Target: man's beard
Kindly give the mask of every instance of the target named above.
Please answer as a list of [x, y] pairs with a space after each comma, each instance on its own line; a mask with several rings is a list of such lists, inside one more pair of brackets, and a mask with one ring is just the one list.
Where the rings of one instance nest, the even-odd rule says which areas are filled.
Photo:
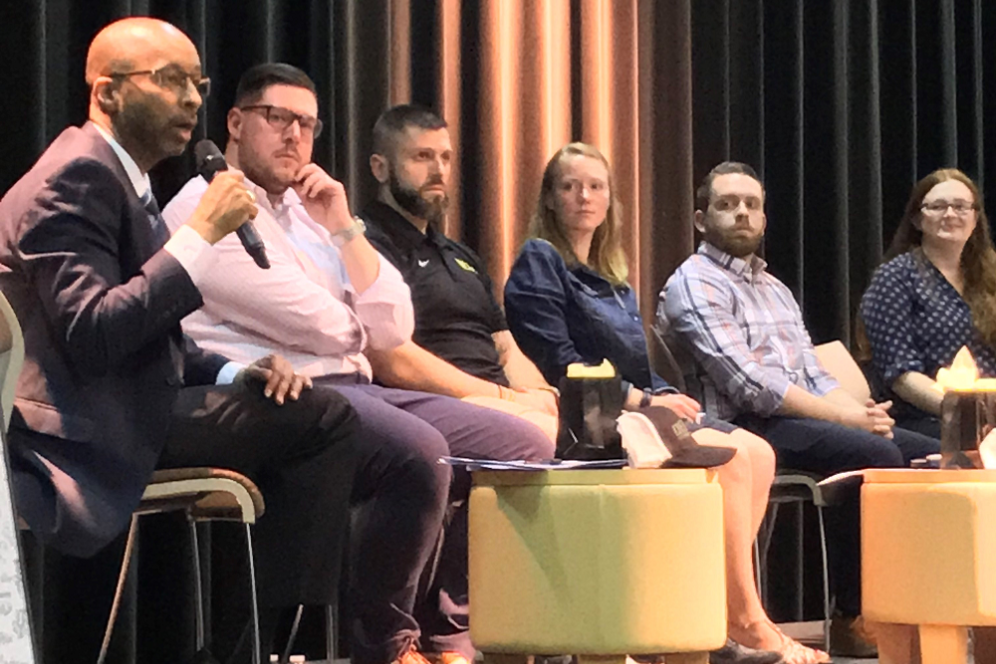
[[763, 239], [763, 234], [759, 233], [748, 237], [734, 235], [732, 231], [726, 232], [719, 230], [707, 228], [704, 233], [704, 239], [718, 249], [736, 258], [743, 258], [749, 255], [756, 253]]
[[261, 187], [271, 195], [280, 196], [295, 183], [293, 177], [296, 173], [286, 169], [277, 169], [272, 166], [269, 158], [256, 151], [248, 141], [239, 142], [238, 151], [239, 167], [251, 182]]
[[389, 188], [394, 199], [401, 208], [416, 218], [423, 219], [435, 226], [440, 222], [448, 206], [449, 196], [445, 194], [427, 199], [422, 195], [421, 190], [427, 187], [444, 184], [441, 176], [430, 177], [419, 190], [401, 183], [392, 167], [389, 173]]
[[148, 105], [135, 102], [127, 105], [113, 118], [114, 131], [125, 141], [142, 152], [141, 158], [157, 162], [165, 158], [182, 154], [186, 146], [186, 141], [179, 142], [171, 141], [170, 129], [167, 118], [159, 117]]

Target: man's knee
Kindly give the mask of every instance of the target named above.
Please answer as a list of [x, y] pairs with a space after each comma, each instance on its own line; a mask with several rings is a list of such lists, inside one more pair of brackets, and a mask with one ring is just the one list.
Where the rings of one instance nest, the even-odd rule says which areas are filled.
[[900, 467], [905, 466], [902, 453], [893, 441], [877, 435], [872, 434], [862, 448], [862, 455], [866, 458], [863, 467], [873, 468], [875, 467], [882, 468]]
[[506, 432], [514, 446], [510, 458], [533, 460], [554, 458], [555, 452], [555, 444], [548, 434], [535, 423], [516, 417], [508, 417], [510, 429]]
[[282, 438], [288, 442], [296, 441], [302, 448], [317, 450], [334, 444], [344, 446], [355, 443], [361, 425], [355, 411], [344, 396], [329, 388], [317, 387], [302, 393], [297, 401], [285, 403], [273, 413], [288, 426], [287, 435]]
[[898, 428], [893, 428], [894, 436], [893, 441], [900, 451], [904, 460], [904, 465], [908, 465], [912, 459], [923, 458], [930, 454], [940, 453], [940, 440], [916, 432]]
[[[559, 421], [557, 416], [514, 402], [493, 397], [469, 396], [461, 399], [461, 401], [483, 408], [515, 416], [538, 427], [554, 445], [558, 434]], [[542, 458], [549, 458], [549, 454]]]
[[362, 421], [357, 437], [358, 460], [354, 500], [362, 502], [374, 495], [386, 492], [403, 496], [408, 505], [419, 505], [428, 510], [442, 510], [449, 492], [453, 474], [450, 467], [439, 462], [440, 458], [449, 454], [447, 443], [440, 433], [427, 425], [415, 426], [404, 435], [382, 435], [365, 428]]
[[776, 465], [776, 457], [774, 449], [765, 439], [742, 428], [739, 428], [729, 434], [739, 449], [745, 449], [749, 454], [755, 476], [755, 481], [762, 479], [756, 474], [773, 477]]

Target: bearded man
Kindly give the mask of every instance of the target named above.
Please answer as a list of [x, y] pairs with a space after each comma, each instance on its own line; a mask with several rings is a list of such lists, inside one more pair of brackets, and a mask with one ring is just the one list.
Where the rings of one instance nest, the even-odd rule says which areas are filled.
[[[938, 440], [895, 427], [888, 410], [892, 403], [861, 403], [844, 390], [819, 362], [799, 308], [790, 290], [767, 270], [767, 263], [757, 255], [765, 231], [764, 188], [755, 170], [743, 163], [723, 162], [711, 170], [697, 191], [695, 226], [704, 239], [695, 255], [688, 258], [670, 278], [659, 296], [658, 324], [683, 354], [688, 389], [710, 415], [730, 421], [768, 440], [775, 450], [778, 466], [827, 476], [838, 472], [873, 467], [898, 467], [939, 450]], [[856, 492], [840, 505], [828, 511], [832, 582], [836, 597], [836, 612], [831, 627], [831, 654], [864, 657], [875, 651], [860, 627], [860, 560], [858, 496]]]
[[416, 105], [399, 105], [385, 111], [375, 123], [371, 169], [380, 186], [377, 199], [359, 214], [367, 223], [369, 241], [400, 270], [410, 288], [416, 323], [411, 341], [391, 349], [368, 349], [376, 380], [388, 385], [457, 397], [474, 404], [513, 414], [540, 427], [554, 441], [557, 433], [557, 396], [531, 361], [522, 353], [512, 336], [483, 262], [472, 249], [447, 237], [439, 229], [448, 205], [454, 154], [446, 122], [431, 111]]

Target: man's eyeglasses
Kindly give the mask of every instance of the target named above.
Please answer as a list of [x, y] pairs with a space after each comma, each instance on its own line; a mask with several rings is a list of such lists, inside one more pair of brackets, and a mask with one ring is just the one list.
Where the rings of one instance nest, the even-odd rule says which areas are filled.
[[293, 122], [297, 121], [303, 134], [312, 134], [312, 138], [318, 139], [324, 127], [322, 121], [315, 117], [300, 114], [282, 107], [271, 105], [252, 105], [241, 107], [241, 111], [257, 111], [262, 113], [271, 127], [283, 133]]
[[951, 202], [940, 200], [921, 205], [921, 211], [926, 215], [934, 217], [940, 217], [946, 214], [949, 207], [953, 210], [956, 215], [960, 217], [966, 217], [972, 212], [978, 209], [976, 204], [965, 201], [955, 201]]
[[170, 64], [155, 70], [146, 70], [111, 73], [110, 78], [123, 78], [141, 75], [148, 75], [151, 81], [162, 88], [171, 90], [181, 96], [187, 92], [192, 82], [202, 100], [210, 94], [210, 78], [197, 75], [191, 75], [175, 64]]

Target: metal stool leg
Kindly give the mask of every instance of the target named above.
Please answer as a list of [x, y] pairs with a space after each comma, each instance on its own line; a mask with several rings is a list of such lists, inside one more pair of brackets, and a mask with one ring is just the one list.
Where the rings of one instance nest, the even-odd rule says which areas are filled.
[[137, 528], [138, 514], [132, 514], [121, 566], [119, 571], [119, 575], [100, 651], [97, 660], [97, 664], [103, 664], [106, 658], [114, 626], [119, 609], [122, 596], [133, 553], [134, 543]]
[[332, 664], [333, 661], [338, 658], [338, 606], [336, 602], [325, 606], [326, 626], [326, 651], [328, 660], [328, 664]]
[[822, 562], [823, 602], [823, 615], [824, 649], [829, 653], [830, 643], [830, 627], [831, 617], [830, 596], [828, 572], [828, 556], [824, 522], [823, 507], [820, 505], [816, 505], [819, 525]]
[[801, 622], [804, 618], [804, 541], [803, 535], [804, 531], [804, 514], [806, 502], [797, 502], [796, 527], [796, 558], [797, 562], [796, 571], [796, 614], [795, 619]]
[[770, 549], [771, 541], [776, 523], [779, 509], [779, 503], [773, 503], [769, 505], [769, 512], [764, 518], [761, 530], [763, 536], [758, 535], [760, 540], [759, 549], [759, 554], [758, 577], [760, 581], [759, 593], [761, 600], [763, 606], [767, 607], [768, 603], [768, 598], [766, 578], [766, 571], [768, 555]]
[[756, 587], [759, 594], [761, 593], [762, 579], [761, 573], [760, 544], [759, 545], [760, 532], [753, 542], [753, 559], [755, 578]]
[[248, 556], [250, 584], [251, 588], [251, 603], [253, 627], [253, 662], [256, 663], [262, 662], [260, 635], [260, 622], [254, 556], [253, 549], [251, 524], [245, 523], [245, 530]]
[[201, 651], [205, 646], [205, 623], [202, 573], [197, 524], [188, 510], [187, 518], [192, 550], [194, 579], [196, 629], [195, 634], [196, 650]]
[[280, 664], [287, 664], [290, 660], [290, 655], [298, 633], [304, 609], [304, 604], [299, 604], [297, 607], [285, 648], [279, 660]]

